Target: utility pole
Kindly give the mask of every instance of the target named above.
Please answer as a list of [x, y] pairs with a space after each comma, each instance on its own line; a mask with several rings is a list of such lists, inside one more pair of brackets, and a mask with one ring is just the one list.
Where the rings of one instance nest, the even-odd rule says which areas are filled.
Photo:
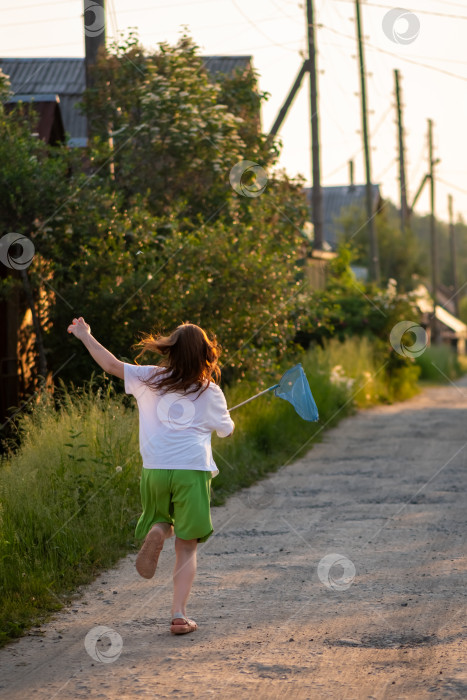
[[349, 186], [352, 187], [354, 186], [354, 163], [352, 159], [351, 158], [348, 162], [349, 166]]
[[437, 296], [438, 274], [438, 254], [436, 228], [435, 213], [435, 196], [434, 173], [433, 144], [433, 123], [431, 119], [428, 119], [428, 135], [429, 157], [430, 200], [430, 229], [431, 251], [432, 283], [433, 310], [432, 323], [432, 339], [435, 344], [439, 342], [439, 331], [436, 316]]
[[455, 308], [455, 313], [458, 318], [459, 316], [459, 307], [458, 284], [457, 277], [456, 252], [455, 229], [453, 219], [453, 200], [452, 195], [448, 195], [449, 225], [450, 242], [451, 264], [451, 280], [453, 288], [453, 300]]
[[312, 183], [311, 192], [311, 216], [314, 232], [313, 250], [322, 250], [324, 238], [323, 229], [323, 197], [320, 178], [320, 155], [317, 76], [316, 59], [316, 44], [315, 40], [313, 0], [306, 0], [307, 23], [308, 57], [303, 63], [293, 85], [278, 114], [268, 136], [270, 140], [276, 135], [286, 116], [306, 72], [310, 75], [311, 145]]
[[401, 226], [401, 231], [404, 232], [408, 221], [408, 211], [406, 185], [405, 164], [404, 141], [404, 137], [401, 102], [399, 78], [399, 72], [396, 68], [394, 71], [395, 81], [395, 88], [397, 109], [398, 131], [399, 154], [400, 190], [400, 204]]
[[96, 64], [99, 49], [101, 46], [105, 48], [106, 37], [105, 14], [105, 9], [104, 0], [93, 0], [93, 3], [88, 0], [84, 0], [83, 5], [84, 11], [83, 15], [85, 39], [85, 57], [86, 87], [89, 89], [92, 85], [92, 73], [91, 68]]
[[365, 156], [366, 184], [366, 200], [367, 228], [369, 240], [370, 256], [370, 273], [372, 281], [378, 283], [380, 278], [379, 261], [377, 239], [374, 222], [373, 204], [371, 174], [370, 149], [368, 129], [365, 74], [365, 70], [361, 27], [360, 4], [359, 0], [355, 0], [356, 10], [357, 40], [358, 38], [360, 70], [362, 113], [362, 126]]
[[313, 0], [307, 0], [306, 5], [307, 14], [308, 44], [308, 58], [310, 82], [311, 135], [312, 165], [312, 194], [311, 204], [312, 210], [312, 219], [314, 230], [314, 237], [313, 250], [322, 250], [323, 246], [323, 201], [320, 177], [320, 153], [319, 132], [318, 109], [318, 95], [316, 61], [315, 36], [313, 4]]

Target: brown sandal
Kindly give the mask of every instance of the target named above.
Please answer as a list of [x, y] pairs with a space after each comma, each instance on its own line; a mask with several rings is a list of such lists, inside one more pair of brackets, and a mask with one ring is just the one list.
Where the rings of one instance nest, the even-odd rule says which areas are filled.
[[[175, 613], [172, 619], [172, 623], [170, 629], [173, 634], [184, 634], [195, 631], [198, 627], [196, 622], [188, 618], [184, 615], [180, 613]], [[184, 624], [174, 624], [175, 620], [177, 620], [180, 619], [184, 621]]]
[[153, 577], [155, 573], [159, 556], [164, 545], [165, 537], [163, 533], [159, 527], [153, 526], [149, 532], [137, 556], [135, 565], [138, 572], [143, 578], [149, 579]]

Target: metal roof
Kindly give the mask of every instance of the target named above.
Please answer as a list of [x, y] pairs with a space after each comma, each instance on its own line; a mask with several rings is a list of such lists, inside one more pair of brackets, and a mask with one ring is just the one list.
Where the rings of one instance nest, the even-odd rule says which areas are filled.
[[233, 75], [236, 70], [240, 70], [242, 72], [250, 68], [252, 64], [252, 56], [203, 56], [202, 59], [205, 66], [211, 75], [215, 75], [220, 73], [228, 75]]
[[[29, 94], [58, 94], [60, 99], [60, 107], [65, 130], [71, 137], [69, 143], [73, 145], [86, 145], [87, 137], [87, 122], [86, 117], [82, 115], [76, 105], [81, 99], [86, 86], [84, 58], [0, 58], [0, 67], [10, 80], [12, 93]], [[208, 71], [213, 76], [220, 73], [231, 74], [237, 69], [244, 70], [251, 66], [251, 56], [210, 56], [202, 57]]]
[[[322, 187], [323, 197], [323, 236], [325, 241], [335, 250], [339, 242], [340, 225], [335, 222], [341, 215], [343, 209], [352, 206], [356, 206], [364, 210], [366, 206], [366, 184], [356, 185], [332, 186]], [[381, 204], [380, 186], [377, 184], [372, 184], [373, 202], [373, 211], [377, 210]], [[311, 192], [312, 188], [305, 188], [306, 195], [311, 204]]]
[[85, 146], [87, 135], [87, 120], [79, 111], [76, 106], [81, 99], [85, 86], [85, 69], [84, 58], [0, 58], [0, 67], [9, 77], [11, 84], [11, 88], [14, 93], [29, 94], [42, 94], [51, 93], [58, 94], [60, 99], [60, 107], [65, 130], [71, 137], [72, 145], [78, 138]]

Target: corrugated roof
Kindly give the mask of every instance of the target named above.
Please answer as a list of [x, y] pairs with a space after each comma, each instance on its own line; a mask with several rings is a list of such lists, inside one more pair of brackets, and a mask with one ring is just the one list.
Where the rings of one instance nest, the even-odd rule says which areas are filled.
[[244, 71], [252, 66], [252, 56], [203, 56], [202, 59], [207, 70], [213, 75], [220, 73], [231, 75], [237, 70]]
[[29, 94], [40, 94], [51, 93], [58, 94], [60, 98], [60, 108], [65, 130], [72, 138], [71, 143], [75, 143], [78, 138], [80, 145], [85, 145], [87, 136], [87, 121], [77, 108], [77, 103], [81, 100], [85, 87], [85, 67], [83, 58], [0, 58], [0, 67], [9, 77], [11, 84], [11, 88], [14, 93]]
[[49, 93], [68, 94], [78, 94], [83, 92], [85, 88], [85, 75], [84, 58], [0, 58], [0, 67], [10, 78], [14, 92]]
[[[340, 228], [336, 221], [341, 215], [342, 210], [351, 206], [356, 206], [365, 209], [366, 205], [366, 185], [355, 185], [333, 186], [322, 187], [323, 197], [323, 234], [324, 240], [334, 249], [336, 249], [339, 241]], [[378, 184], [372, 184], [373, 198], [373, 209], [375, 212], [381, 201], [380, 188]], [[306, 195], [311, 204], [311, 188], [305, 188]]]
[[[40, 94], [53, 93], [59, 95], [62, 118], [66, 132], [71, 136], [70, 144], [75, 145], [86, 145], [87, 131], [87, 121], [76, 106], [81, 99], [86, 85], [84, 58], [0, 58], [0, 67], [9, 77], [11, 84], [11, 88], [14, 93], [29, 94]], [[251, 65], [251, 56], [211, 56], [202, 58], [209, 73], [213, 76], [220, 73], [231, 74], [237, 69], [244, 70]]]

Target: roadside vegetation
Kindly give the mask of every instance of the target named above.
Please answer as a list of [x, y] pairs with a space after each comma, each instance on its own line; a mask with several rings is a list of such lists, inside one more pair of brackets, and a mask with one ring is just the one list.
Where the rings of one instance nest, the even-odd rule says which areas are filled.
[[[17, 342], [30, 381], [21, 406], [13, 407], [3, 435], [0, 474], [0, 644], [17, 636], [61, 607], [77, 587], [136, 547], [133, 532], [140, 510], [139, 486], [140, 468], [137, 416], [133, 401], [122, 394], [122, 384], [96, 372], [93, 360], [65, 330], [74, 316], [85, 316], [95, 336], [121, 360], [134, 361], [133, 347], [143, 331], [171, 331], [183, 321], [195, 322], [215, 334], [223, 347], [223, 386], [230, 406], [271, 385], [294, 363], [303, 363], [321, 416], [318, 423], [303, 422], [288, 403], [268, 394], [235, 412], [236, 432], [230, 440], [212, 440], [220, 475], [212, 483], [214, 505], [307, 452], [326, 430], [355, 409], [406, 399], [418, 391], [418, 379], [452, 381], [463, 369], [448, 348], [430, 348], [416, 360], [395, 350], [389, 341], [391, 329], [402, 319], [420, 323], [420, 313], [410, 294], [411, 273], [427, 274], [414, 237], [396, 236], [391, 218], [380, 229], [385, 252], [382, 287], [358, 281], [350, 269], [352, 261], [364, 262], [362, 230], [356, 249], [344, 244], [326, 268], [326, 281], [317, 288], [310, 285], [311, 248], [306, 225], [309, 214], [302, 181], [275, 169], [280, 147], [260, 131], [259, 109], [268, 96], [260, 91], [254, 71], [212, 78], [204, 68], [198, 48], [184, 35], [174, 47], [166, 44], [147, 52], [132, 34], [102, 54], [95, 68], [94, 87], [82, 99], [94, 135], [85, 151], [44, 144], [33, 134], [34, 115], [26, 105], [8, 113], [1, 107], [9, 92], [8, 79], [0, 73], [0, 222], [2, 230], [20, 233], [34, 242], [35, 256], [26, 271], [8, 269], [0, 280], [0, 301], [13, 300], [22, 323]], [[242, 161], [253, 162], [268, 175], [264, 192], [256, 197], [254, 173], [231, 185], [231, 170]], [[113, 135], [113, 150], [109, 144], [109, 124]]]

